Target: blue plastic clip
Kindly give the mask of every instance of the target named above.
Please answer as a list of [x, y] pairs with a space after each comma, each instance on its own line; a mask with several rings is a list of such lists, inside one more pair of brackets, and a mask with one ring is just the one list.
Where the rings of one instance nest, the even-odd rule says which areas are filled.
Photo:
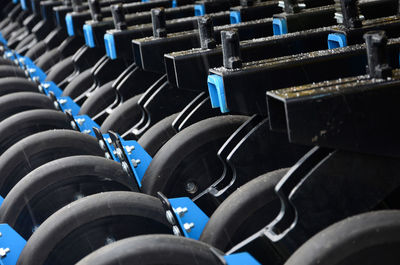
[[177, 198], [168, 199], [175, 213], [178, 222], [183, 232], [185, 237], [191, 238], [197, 240], [199, 239], [201, 234], [209, 219], [209, 218], [190, 198], [186, 197]]
[[237, 253], [226, 256], [224, 256], [224, 258], [228, 265], [262, 265], [248, 253], [247, 252], [243, 252], [241, 253]]
[[95, 46], [94, 38], [93, 35], [93, 31], [91, 25], [85, 24], [83, 27], [84, 36], [86, 45], [89, 47], [94, 48]]
[[80, 132], [96, 137], [95, 133], [93, 131], [93, 127], [100, 128], [100, 126], [88, 116], [86, 115], [73, 115], [77, 126]]
[[65, 17], [66, 24], [67, 28], [67, 31], [69, 36], [73, 36], [75, 35], [74, 33], [74, 29], [73, 22], [71, 14], [67, 14]]
[[114, 36], [112, 34], [108, 34], [108, 33], [104, 35], [105, 46], [106, 48], [106, 52], [110, 59], [116, 59], [117, 57], [117, 55], [115, 45]]
[[273, 34], [276, 35], [280, 35], [287, 34], [288, 32], [287, 24], [286, 19], [282, 18], [274, 18], [273, 21]]
[[196, 5], [194, 6], [195, 16], [202, 16], [206, 14], [205, 7], [204, 5]]
[[339, 33], [332, 33], [328, 35], [328, 47], [329, 49], [333, 49], [347, 46], [347, 38], [345, 34]]
[[0, 250], [4, 255], [1, 257], [0, 262], [1, 265], [15, 265], [17, 262], [21, 252], [26, 244], [26, 240], [23, 238], [13, 229], [7, 224], [0, 224], [0, 234], [1, 232], [0, 240]]
[[178, 6], [177, 0], [173, 0], [172, 3], [172, 8], [174, 8]]
[[226, 101], [225, 94], [224, 86], [222, 77], [217, 75], [209, 75], [207, 80], [208, 84], [208, 88], [212, 106], [212, 108], [217, 108], [219, 107], [222, 113], [226, 113], [229, 112]]
[[26, 0], [21, 0], [21, 6], [23, 10], [27, 10]]
[[230, 23], [233, 24], [237, 24], [241, 22], [241, 15], [240, 11], [230, 11]]

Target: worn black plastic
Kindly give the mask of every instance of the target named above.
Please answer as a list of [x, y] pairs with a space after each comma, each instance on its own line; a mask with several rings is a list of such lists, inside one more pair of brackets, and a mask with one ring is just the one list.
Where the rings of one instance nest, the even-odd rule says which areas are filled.
[[223, 64], [225, 68], [230, 69], [240, 68], [242, 65], [242, 61], [240, 52], [240, 48], [238, 31], [234, 29], [234, 30], [225, 31], [221, 31], [222, 52], [223, 54]]
[[116, 30], [125, 30], [127, 27], [125, 16], [125, 11], [121, 3], [116, 5], [112, 5], [111, 7], [111, 11], [114, 23], [114, 26]]
[[341, 1], [337, 1], [337, 12], [338, 10], [340, 15], [341, 14], [344, 26], [348, 28], [357, 28], [362, 26], [358, 7], [358, 0], [339, 0]]
[[216, 47], [216, 42], [214, 38], [214, 26], [211, 17], [206, 15], [207, 16], [200, 17], [198, 20], [198, 27], [199, 33], [200, 45], [202, 49], [211, 49]]
[[151, 10], [152, 25], [153, 33], [153, 37], [165, 37], [167, 36], [166, 25], [166, 19], [165, 12], [164, 8], [156, 8]]
[[386, 35], [384, 31], [372, 31], [374, 32], [369, 32], [364, 35], [365, 40], [367, 48], [368, 65], [367, 72], [371, 78], [386, 78], [392, 76], [392, 68], [388, 65], [386, 51], [387, 39]]
[[101, 7], [98, 0], [89, 0], [88, 2], [92, 18], [92, 20], [98, 22], [98, 21], [102, 21], [103, 17], [103, 15], [101, 13]]

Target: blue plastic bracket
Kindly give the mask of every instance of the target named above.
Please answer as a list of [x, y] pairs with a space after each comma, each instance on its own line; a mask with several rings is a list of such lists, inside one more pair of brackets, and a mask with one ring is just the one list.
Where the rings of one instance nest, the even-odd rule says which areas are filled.
[[78, 115], [80, 108], [70, 97], [58, 97], [57, 100], [62, 111], [65, 112], [69, 112], [74, 116]]
[[62, 97], [61, 96], [63, 92], [54, 82], [50, 81], [44, 81], [47, 77], [45, 73], [40, 68], [35, 65], [29, 57], [21, 56], [19, 54], [15, 54], [19, 62], [21, 68], [27, 67], [25, 68], [28, 70], [29, 74], [32, 79], [36, 77], [39, 78], [40, 83], [41, 83], [39, 88], [40, 92], [45, 93], [43, 94], [49, 95], [50, 92], [53, 92], [56, 97], [57, 98]]
[[118, 135], [122, 145], [124, 149], [124, 152], [129, 161], [130, 165], [131, 168], [133, 172], [137, 183], [138, 183], [139, 187], [141, 187], [141, 182], [146, 171], [152, 160], [152, 158], [136, 141], [132, 140], [125, 140], [121, 137]]
[[74, 29], [72, 17], [70, 14], [67, 14], [65, 17], [66, 22], [67, 30], [69, 36], [73, 36], [75, 35], [74, 33]]
[[[15, 56], [18, 60], [20, 68], [25, 69], [31, 68], [35, 68], [36, 66], [29, 57], [22, 56], [17, 53], [15, 53]], [[30, 74], [29, 77], [31, 77]], [[34, 76], [33, 74], [32, 76]]]
[[287, 24], [286, 19], [282, 18], [274, 18], [273, 21], [273, 34], [276, 35], [280, 35], [287, 34], [288, 32]]
[[88, 116], [86, 115], [73, 115], [77, 126], [78, 126], [79, 131], [80, 131], [83, 133], [96, 137], [96, 136], [93, 130], [93, 127], [100, 128], [100, 126]]
[[206, 14], [205, 10], [205, 6], [203, 5], [196, 5], [194, 6], [195, 16], [202, 16]]
[[208, 84], [208, 88], [212, 106], [212, 108], [217, 108], [219, 107], [222, 113], [226, 113], [229, 112], [226, 101], [225, 94], [224, 86], [222, 77], [217, 75], [209, 75], [207, 80]]
[[328, 47], [329, 49], [333, 49], [347, 46], [347, 38], [345, 34], [339, 33], [332, 33], [328, 35]]
[[94, 38], [93, 35], [93, 31], [91, 25], [85, 24], [83, 27], [84, 36], [86, 45], [91, 48], [94, 48], [95, 46]]
[[111, 132], [108, 134], [101, 134], [98, 129], [93, 129], [96, 138], [98, 139], [100, 147], [105, 153], [105, 157], [120, 162], [125, 172], [134, 179], [135, 183], [139, 186], [137, 187], [140, 188], [142, 179], [152, 159], [150, 155], [134, 140], [125, 140], [119, 135], [117, 133]]
[[262, 265], [248, 253], [247, 252], [243, 252], [241, 253], [237, 253], [226, 256], [224, 256], [224, 258], [227, 263], [227, 265]]
[[237, 24], [241, 22], [241, 15], [240, 11], [230, 11], [230, 23], [233, 24]]
[[10, 60], [14, 60], [17, 58], [15, 57], [13, 52], [7, 49], [7, 50], [4, 54], [5, 58], [9, 59]]
[[26, 240], [23, 238], [13, 229], [7, 224], [0, 224], [0, 265], [15, 265], [17, 262], [21, 252], [26, 244]]
[[33, 65], [27, 65], [27, 70], [30, 78], [33, 79], [36, 77], [39, 78], [40, 83], [45, 81], [47, 76], [46, 75], [41, 69]]
[[120, 162], [115, 150], [116, 150], [114, 145], [113, 144], [109, 134], [99, 134], [97, 138], [99, 142], [100, 147], [104, 152], [105, 150], [105, 157], [108, 159], [115, 160], [113, 161]]
[[191, 238], [197, 240], [199, 239], [201, 234], [209, 219], [209, 218], [190, 198], [186, 197], [182, 197], [178, 198], [168, 199], [175, 213], [176, 218], [180, 227], [181, 227], [185, 237]]
[[56, 98], [57, 98], [61, 97], [63, 92], [54, 82], [50, 81], [51, 82], [47, 81], [40, 84], [42, 90], [43, 88], [43, 91], [42, 92], [47, 95], [49, 95], [50, 92], [53, 92]]
[[105, 46], [106, 48], [106, 52], [109, 58], [114, 60], [115, 58], [116, 60], [117, 56], [115, 45], [114, 37], [112, 34], [108, 34], [108, 33], [104, 35]]
[[40, 82], [44, 82], [46, 80], [47, 76], [43, 71], [43, 70], [35, 65], [30, 58], [22, 56], [18, 56], [18, 60], [22, 60], [26, 67], [30, 77], [33, 79], [33, 78], [38, 77]]

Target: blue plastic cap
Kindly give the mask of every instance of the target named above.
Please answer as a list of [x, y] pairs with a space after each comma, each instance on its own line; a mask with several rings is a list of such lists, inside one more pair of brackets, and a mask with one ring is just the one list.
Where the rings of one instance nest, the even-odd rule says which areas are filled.
[[115, 45], [114, 36], [111, 34], [105, 34], [104, 37], [105, 44], [107, 56], [111, 59], [116, 59], [117, 57], [117, 55]]
[[273, 21], [273, 31], [274, 35], [280, 35], [287, 34], [288, 32], [287, 24], [286, 19], [282, 18], [274, 18]]
[[207, 80], [208, 84], [208, 88], [211, 101], [212, 108], [217, 108], [219, 107], [222, 113], [225, 113], [229, 112], [226, 102], [224, 87], [223, 80], [221, 76], [215, 75], [209, 75]]
[[21, 6], [23, 10], [27, 10], [26, 0], [21, 0]]
[[347, 46], [347, 39], [345, 34], [339, 33], [332, 33], [328, 35], [328, 47], [329, 49], [333, 49]]
[[233, 24], [237, 24], [241, 22], [241, 16], [240, 11], [230, 11], [230, 23]]
[[244, 265], [242, 264], [251, 265], [261, 265], [258, 261], [253, 258], [249, 253], [245, 252], [241, 253], [232, 254], [227, 256], [224, 256], [224, 258], [227, 263], [227, 265]]
[[72, 16], [69, 14], [67, 14], [65, 18], [66, 22], [67, 30], [69, 36], [74, 36], [74, 30]]
[[206, 14], [205, 10], [205, 6], [203, 5], [196, 5], [194, 6], [195, 16], [202, 16]]
[[84, 36], [86, 45], [92, 48], [96, 47], [95, 46], [94, 38], [93, 35], [93, 31], [91, 25], [89, 25], [85, 24], [83, 27]]
[[172, 8], [174, 8], [178, 6], [178, 4], [176, 0], [173, 0], [172, 3]]
[[16, 4], [20, 1], [16, 0], [11, 1], [15, 4]]

